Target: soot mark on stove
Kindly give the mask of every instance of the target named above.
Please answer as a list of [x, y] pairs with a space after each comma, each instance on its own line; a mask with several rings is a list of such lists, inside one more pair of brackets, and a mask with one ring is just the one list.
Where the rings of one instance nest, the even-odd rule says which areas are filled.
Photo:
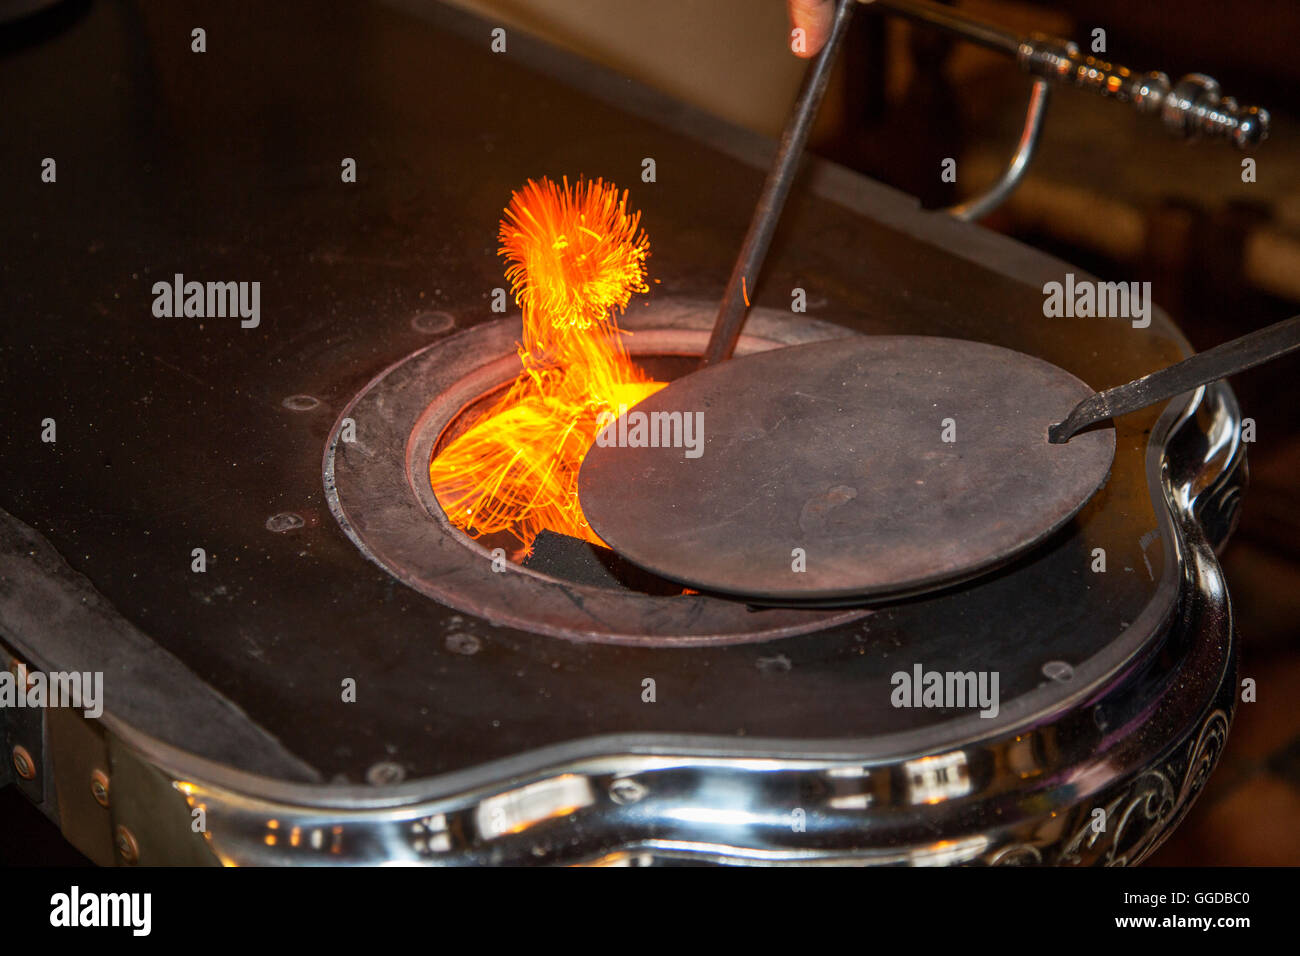
[[858, 494], [857, 489], [847, 485], [837, 485], [825, 492], [807, 500], [801, 510], [798, 524], [803, 532], [811, 534], [827, 531], [828, 519], [835, 511], [856, 498]]

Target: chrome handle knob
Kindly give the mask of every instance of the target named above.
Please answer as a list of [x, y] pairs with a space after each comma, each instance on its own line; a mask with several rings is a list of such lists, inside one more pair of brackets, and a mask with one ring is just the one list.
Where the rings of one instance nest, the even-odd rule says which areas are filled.
[[1222, 96], [1218, 82], [1203, 74], [1188, 74], [1172, 85], [1166, 74], [1156, 71], [1142, 74], [1082, 53], [1074, 42], [1035, 34], [1020, 41], [1016, 59], [1027, 72], [1060, 84], [1090, 90], [1102, 96], [1130, 103], [1142, 114], [1159, 114], [1166, 128], [1188, 139], [1204, 138], [1224, 139], [1243, 149], [1254, 147], [1267, 139], [1270, 120], [1268, 111], [1258, 107], [1241, 107], [1234, 98]]

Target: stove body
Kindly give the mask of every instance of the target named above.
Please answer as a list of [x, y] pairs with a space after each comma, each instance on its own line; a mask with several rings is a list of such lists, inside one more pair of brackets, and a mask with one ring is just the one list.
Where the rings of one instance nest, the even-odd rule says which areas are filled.
[[[1069, 528], [1007, 568], [944, 593], [772, 630], [743, 621], [726, 641], [715, 620], [785, 614], [697, 603], [666, 627], [661, 606], [535, 576], [497, 604], [441, 600], [364, 549], [339, 516], [328, 462], [348, 409], [386, 371], [442, 348], [500, 381], [517, 320], [494, 313], [497, 219], [508, 194], [529, 177], [589, 174], [629, 186], [652, 242], [655, 291], [623, 323], [635, 333], [703, 337], [757, 192], [771, 145], [512, 32], [505, 55], [491, 52], [491, 24], [419, 2], [325, 9], [303, 1], [252, 13], [93, 4], [55, 36], [0, 61], [14, 115], [0, 155], [7, 183], [5, 290], [0, 520], [0, 645], [32, 669], [104, 672], [106, 712], [97, 720], [66, 710], [0, 710], [7, 755], [20, 746], [33, 758], [30, 776], [0, 768], [96, 862], [609, 862], [1124, 863], [1140, 861], [1184, 814], [1216, 762], [1235, 709], [1235, 653], [1227, 592], [1213, 551], [1229, 534], [1245, 475], [1235, 399], [1220, 385], [1119, 423], [1112, 479]], [[1080, 270], [825, 163], [810, 161], [778, 233], [749, 334], [772, 345], [822, 322], [855, 333], [935, 334], [986, 341], [1043, 357], [1101, 389], [1186, 356], [1188, 344], [1162, 312], [1143, 330], [1121, 320], [1044, 318], [1043, 285]], [[937, 671], [997, 670], [1003, 690], [999, 716], [891, 706], [891, 675], [918, 665]], [[185, 280], [261, 282], [260, 321], [155, 315], [154, 283]], [[440, 532], [428, 508], [414, 538], [480, 564], [472, 544]], [[406, 455], [401, 426], [369, 452]], [[208, 29], [209, 53], [190, 52], [191, 19]], [[805, 289], [810, 316], [790, 313], [791, 289]], [[57, 159], [57, 182], [41, 182], [41, 158]], [[341, 181], [343, 159], [357, 160], [357, 183]], [[548, 618], [549, 605], [578, 607], [577, 617]], [[644, 158], [655, 158], [656, 182], [640, 181]]]

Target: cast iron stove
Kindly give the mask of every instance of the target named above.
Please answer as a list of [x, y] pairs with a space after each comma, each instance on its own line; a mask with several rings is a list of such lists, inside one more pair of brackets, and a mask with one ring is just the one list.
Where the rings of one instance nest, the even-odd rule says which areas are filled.
[[[1070, 525], [1008, 567], [941, 593], [862, 610], [753, 609], [718, 596], [653, 594], [575, 583], [527, 569], [492, 572], [490, 552], [449, 526], [427, 488], [427, 458], [447, 422], [514, 375], [518, 318], [490, 311], [501, 273], [492, 236], [503, 201], [528, 177], [581, 172], [628, 185], [654, 243], [654, 293], [625, 317], [639, 353], [662, 361], [701, 353], [771, 145], [514, 32], [506, 56], [490, 52], [490, 24], [430, 3], [371, 4], [324, 11], [306, 2], [202, 10], [212, 52], [196, 59], [187, 42], [195, 13], [161, 3], [91, 5], [58, 35], [0, 61], [10, 130], [0, 149], [7, 190], [1, 450], [0, 641], [25, 666], [105, 673], [106, 714], [4, 711], [5, 752], [22, 745], [35, 764], [12, 780], [96, 862], [594, 862], [1129, 863], [1145, 857], [1188, 809], [1218, 757], [1234, 711], [1235, 655], [1227, 595], [1214, 550], [1228, 535], [1245, 473], [1234, 396], [1221, 384], [1117, 423], [1111, 479]], [[1097, 388], [1125, 381], [1190, 354], [1187, 342], [1163, 312], [1141, 331], [1122, 321], [1043, 318], [1042, 286], [1078, 269], [827, 163], [810, 160], [786, 210], [740, 351], [850, 334], [938, 335], [987, 342], [1041, 357]], [[192, 279], [261, 282], [261, 322], [154, 316], [152, 286], [180, 274]], [[891, 705], [892, 674], [923, 670], [998, 672], [999, 713]], [[40, 157], [58, 157], [58, 184], [40, 183]], [[809, 315], [788, 311], [794, 286], [808, 290]], [[658, 183], [638, 181], [643, 157], [657, 159]], [[340, 182], [341, 158], [357, 159], [358, 182]], [[1100, 836], [1089, 827], [1099, 807], [1112, 823]], [[44, 419], [57, 422], [57, 442], [41, 442]], [[1092, 573], [1095, 548], [1106, 550], [1106, 573]], [[339, 448], [348, 419], [359, 440]]]

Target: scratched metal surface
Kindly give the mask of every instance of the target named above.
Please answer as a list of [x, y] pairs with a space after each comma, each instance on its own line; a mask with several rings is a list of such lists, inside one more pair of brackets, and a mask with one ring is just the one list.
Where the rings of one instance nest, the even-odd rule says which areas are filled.
[[[410, 591], [364, 560], [328, 515], [321, 490], [321, 454], [336, 413], [377, 372], [440, 335], [490, 319], [489, 290], [503, 284], [494, 227], [510, 191], [530, 176], [586, 173], [628, 185], [652, 240], [655, 295], [718, 297], [762, 179], [763, 150], [750, 138], [665, 105], [642, 89], [516, 39], [508, 56], [489, 54], [484, 25], [430, 7], [417, 16], [379, 5], [327, 6], [299, 0], [271, 5], [89, 4], [39, 43], [5, 41], [0, 71], [7, 129], [0, 139], [3, 215], [0, 441], [0, 505], [50, 541], [82, 583], [323, 778], [359, 781], [376, 760], [396, 761], [418, 777], [541, 746], [606, 733], [714, 734], [807, 739], [872, 735], [939, 726], [952, 714], [889, 707], [889, 673], [920, 660], [927, 669], [999, 669], [1005, 701], [1036, 690], [1045, 660], [1087, 661], [1126, 627], [1172, 602], [1141, 459], [1155, 411], [1121, 423], [1112, 479], [1067, 531], [1007, 570], [939, 597], [896, 604], [851, 627], [765, 645], [679, 650], [581, 645], [465, 619]], [[940, 222], [854, 176], [821, 168], [822, 195], [798, 185], [756, 300], [785, 309], [794, 285], [807, 288], [813, 315], [862, 330], [985, 340], [1045, 358], [1100, 389], [1166, 364], [1183, 353], [1182, 339], [1161, 315], [1142, 333], [1120, 322], [1042, 318], [1041, 282], [1065, 266], [975, 228]], [[261, 281], [261, 326], [245, 330], [234, 319], [154, 318], [151, 285], [178, 272], [199, 280]], [[180, 681], [165, 687], [109, 681], [108, 696], [151, 698], [147, 730], [202, 754], [213, 749]], [[472, 657], [448, 649], [447, 634], [470, 631], [482, 642]], [[1097, 541], [1109, 550], [1104, 582], [1086, 570]], [[188, 30], [202, 20], [210, 52], [191, 54]], [[267, 519], [291, 511], [304, 525], [273, 532]], [[358, 159], [359, 183], [339, 182], [343, 156]], [[40, 183], [40, 159], [57, 157], [58, 183]], [[644, 156], [657, 159], [658, 182], [638, 181]], [[57, 444], [40, 443], [40, 422], [57, 419]], [[658, 679], [658, 702], [641, 702], [643, 677]], [[357, 679], [357, 703], [341, 703], [340, 682]], [[194, 547], [207, 549], [207, 573], [189, 570]], [[308, 394], [319, 404], [296, 412], [284, 400]], [[86, 645], [112, 638], [88, 627]]]
[[[578, 487], [585, 517], [608, 546], [643, 567], [696, 588], [766, 601], [878, 601], [936, 590], [998, 567], [1060, 529], [1098, 490], [1109, 473], [1115, 440], [1111, 428], [1095, 430], [1060, 445], [1047, 442], [1047, 428], [1093, 391], [1069, 373], [1022, 353], [947, 337], [875, 336], [810, 345], [733, 360], [670, 384], [616, 422], [612, 443], [594, 446], [584, 460]], [[691, 430], [650, 426], [642, 445], [626, 441], [637, 416], [643, 429], [657, 416], [678, 416]], [[689, 436], [695, 446], [673, 445]]]

